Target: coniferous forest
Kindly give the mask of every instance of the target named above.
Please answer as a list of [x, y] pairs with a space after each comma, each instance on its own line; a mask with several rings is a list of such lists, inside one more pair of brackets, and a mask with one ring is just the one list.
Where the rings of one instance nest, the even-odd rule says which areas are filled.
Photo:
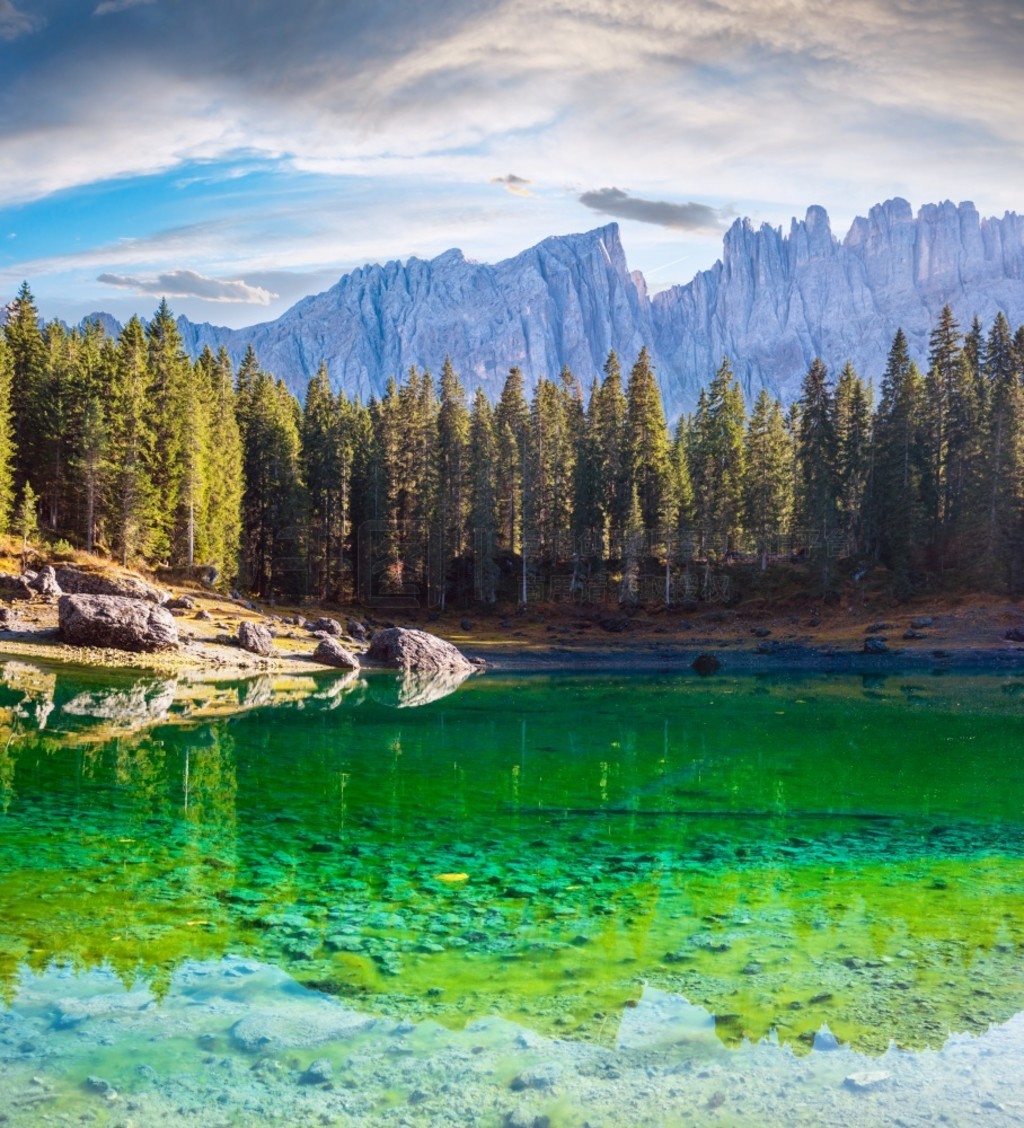
[[805, 569], [811, 591], [826, 600], [845, 578], [881, 565], [897, 597], [966, 587], [1019, 593], [1024, 586], [1024, 327], [1015, 333], [1001, 313], [991, 326], [959, 326], [947, 306], [931, 333], [927, 372], [919, 371], [898, 331], [877, 387], [848, 366], [835, 375], [816, 359], [804, 376], [799, 400], [787, 407], [763, 391], [748, 405], [727, 359], [709, 379], [694, 409], [670, 431], [646, 349], [627, 370], [612, 352], [601, 374], [563, 372], [540, 381], [528, 401], [521, 372], [512, 367], [496, 404], [479, 390], [471, 400], [447, 359], [438, 377], [414, 368], [365, 405], [333, 391], [323, 365], [300, 403], [249, 351], [236, 372], [225, 352], [188, 359], [166, 301], [146, 326], [134, 317], [114, 340], [96, 323], [70, 331], [57, 320], [43, 326], [27, 284], [10, 308], [0, 343], [0, 528], [11, 533], [31, 524], [52, 540], [117, 558], [191, 572], [269, 598], [414, 600], [440, 606], [561, 598], [631, 602], [729, 598], [736, 576], [758, 577], [780, 563]]

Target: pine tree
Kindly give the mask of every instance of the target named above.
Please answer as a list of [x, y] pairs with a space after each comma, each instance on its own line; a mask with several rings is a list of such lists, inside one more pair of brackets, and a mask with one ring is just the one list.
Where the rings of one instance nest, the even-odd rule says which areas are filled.
[[848, 362], [841, 373], [835, 389], [834, 402], [836, 473], [839, 542], [852, 554], [864, 551], [866, 544], [866, 533], [864, 527], [864, 510], [872, 469], [872, 413], [871, 392]]
[[882, 382], [880, 403], [876, 421], [875, 466], [872, 485], [872, 505], [880, 558], [893, 572], [895, 593], [902, 598], [909, 595], [916, 585], [915, 572], [919, 565], [924, 514], [921, 487], [927, 464], [926, 420], [924, 410], [924, 383], [916, 365], [910, 360], [905, 335], [898, 329], [891, 348]]
[[1024, 386], [1010, 328], [1003, 313], [999, 311], [987, 337], [983, 359], [983, 373], [988, 388], [987, 457], [984, 468], [987, 527], [984, 542], [983, 557], [987, 574], [984, 578], [990, 583], [998, 572], [1005, 572], [1011, 592], [1016, 592], [1023, 577], [1020, 556], [1024, 507]]
[[204, 563], [216, 571], [216, 582], [223, 587], [234, 581], [238, 570], [242, 528], [243, 470], [243, 452], [238, 420], [234, 376], [227, 352], [222, 347], [216, 356], [202, 366], [207, 384], [209, 445], [206, 469], [209, 485], [206, 495], [206, 511], [204, 515]]
[[778, 547], [792, 517], [793, 491], [792, 470], [793, 460], [781, 404], [772, 400], [766, 389], [762, 389], [755, 403], [746, 434], [746, 473], [744, 485], [745, 525], [752, 535], [762, 571], [767, 570], [769, 554], [780, 551]]
[[11, 397], [14, 368], [13, 359], [5, 338], [0, 337], [0, 535], [8, 530], [15, 495], [14, 476], [14, 464], [15, 454]]
[[113, 546], [125, 566], [133, 556], [148, 554], [154, 542], [157, 522], [155, 492], [151, 473], [154, 457], [155, 435], [151, 424], [152, 386], [145, 332], [138, 318], [134, 316], [123, 329], [118, 342], [109, 396], [110, 416], [107, 447], [109, 472], [105, 479], [106, 495], [104, 508]]
[[952, 484], [949, 471], [957, 437], [955, 412], [960, 368], [961, 338], [958, 325], [950, 308], [947, 304], [940, 313], [938, 322], [930, 335], [929, 367], [924, 384], [929, 451], [927, 476], [924, 485], [925, 505], [930, 523], [932, 540], [937, 543], [944, 537], [952, 511]]
[[284, 385], [262, 371], [254, 373], [249, 369], [245, 373], [244, 392], [239, 398], [244, 407], [242, 427], [245, 492], [243, 499], [243, 551], [246, 581], [262, 598], [277, 592], [295, 596], [305, 594], [305, 565], [301, 550], [300, 526], [305, 506], [300, 461], [301, 408]]
[[513, 553], [523, 551], [524, 474], [530, 414], [523, 390], [524, 383], [521, 369], [512, 367], [506, 379], [495, 411], [494, 424], [497, 453], [496, 496], [498, 509], [499, 531], [507, 551]]
[[648, 530], [663, 530], [666, 526], [672, 505], [671, 489], [672, 471], [668, 435], [660, 390], [646, 348], [643, 347], [632, 369], [626, 393], [627, 407], [625, 433], [629, 479], [636, 492], [641, 525]]
[[325, 601], [332, 590], [337, 556], [337, 543], [343, 535], [339, 525], [339, 494], [343, 486], [340, 459], [340, 413], [331, 389], [326, 365], [322, 362], [317, 373], [309, 381], [304, 406], [302, 432], [302, 467], [309, 507], [309, 524], [307, 549], [311, 591], [319, 603]]
[[742, 394], [727, 357], [723, 361], [707, 390], [701, 390], [690, 436], [689, 466], [694, 495], [695, 523], [701, 549], [709, 562], [736, 550], [742, 531], [746, 420]]
[[[604, 375], [594, 403], [592, 435], [597, 457], [597, 484], [602, 512], [607, 530], [623, 535], [629, 522], [631, 497], [626, 430], [627, 402], [622, 387], [621, 367], [614, 349], [609, 354], [604, 367]], [[613, 556], [619, 551], [612, 548]]]
[[38, 416], [43, 406], [42, 401], [46, 372], [46, 348], [41, 329], [38, 311], [28, 283], [24, 282], [9, 310], [4, 332], [12, 363], [11, 403], [16, 461], [16, 481], [22, 485], [33, 468], [35, 437], [39, 433]]
[[494, 559], [494, 551], [498, 521], [495, 491], [495, 471], [497, 459], [497, 444], [495, 436], [493, 412], [482, 388], [477, 388], [470, 417], [468, 456], [470, 471], [470, 524], [474, 533], [474, 555], [477, 597], [486, 603], [495, 603], [497, 596], [498, 569]]
[[812, 556], [823, 596], [831, 592], [833, 564], [838, 551], [839, 499], [838, 450], [833, 396], [825, 364], [817, 357], [812, 363], [803, 381], [800, 400], [800, 421], [798, 454], [801, 476], [798, 485], [798, 511], [812, 548]]
[[[450, 582], [449, 561], [461, 561], [464, 551], [469, 498], [467, 454], [469, 441], [470, 421], [464, 388], [447, 355], [442, 368], [440, 384], [440, 404], [437, 417], [436, 469], [437, 493], [437, 509], [436, 520], [440, 543], [439, 555], [442, 571], [439, 602], [442, 609], [446, 606]], [[466, 594], [456, 587], [456, 596]]]
[[194, 511], [199, 483], [198, 457], [189, 428], [198, 419], [198, 407], [192, 384], [192, 366], [184, 351], [177, 324], [164, 298], [146, 329], [151, 387], [150, 416], [153, 436], [151, 480], [155, 496], [154, 521], [149, 551], [158, 558], [188, 560], [189, 542], [194, 530], [188, 515]]

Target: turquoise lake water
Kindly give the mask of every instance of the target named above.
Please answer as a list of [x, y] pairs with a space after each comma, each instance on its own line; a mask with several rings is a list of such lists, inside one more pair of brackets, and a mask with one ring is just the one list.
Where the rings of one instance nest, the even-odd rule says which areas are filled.
[[[502, 1024], [477, 1056], [506, 1063], [494, 1069], [495, 1094], [524, 1093], [551, 1123], [584, 1124], [581, 1055], [624, 1054], [669, 1045], [741, 1072], [772, 1047], [766, 1070], [810, 1070], [799, 1084], [856, 1102], [878, 1102], [894, 1081], [817, 1077], [830, 1046], [857, 1059], [842, 1070], [893, 1074], [892, 1061], [925, 1063], [963, 1038], [970, 1046], [1012, 1029], [1024, 1002], [1024, 677], [695, 677], [690, 675], [481, 676], [418, 708], [388, 674], [353, 680], [268, 678], [216, 688], [58, 672], [9, 663], [0, 690], [0, 867], [0, 1066], [27, 1103], [11, 1103], [13, 1120], [85, 1113], [111, 1123], [161, 1117], [184, 1090], [201, 1094], [178, 1115], [198, 1122], [257, 1122], [297, 1116], [282, 1093], [342, 1100], [343, 1086], [300, 1081], [312, 1058], [328, 1057], [336, 1077], [385, 1037], [421, 1038], [417, 1090], [391, 1075], [359, 1084], [363, 1111], [311, 1104], [307, 1115], [447, 1123], [432, 1102], [430, 1039], [450, 1054], [486, 1022]], [[665, 1081], [646, 1112], [628, 1081], [618, 1122], [669, 1123], [692, 1114], [737, 1123], [794, 1114], [765, 1102], [729, 1121], [733, 1089], [695, 1109]], [[295, 1034], [248, 1044], [242, 1018], [302, 1006], [315, 1015], [362, 1015], [366, 1030]], [[536, 1038], [577, 1080], [509, 1087], [508, 1072]], [[219, 1054], [244, 1070], [245, 1086], [203, 1081]], [[270, 1103], [254, 1112], [251, 1066], [268, 1059], [281, 1070], [256, 1076]], [[994, 1087], [1021, 1065], [1009, 1034]], [[158, 1050], [139, 1048], [161, 1022], [176, 1033]], [[499, 1101], [479, 1122], [508, 1120]], [[198, 981], [221, 984], [198, 1005]], [[1010, 1107], [1002, 1091], [989, 1114], [1002, 1117]], [[227, 981], [254, 983], [251, 997]]]

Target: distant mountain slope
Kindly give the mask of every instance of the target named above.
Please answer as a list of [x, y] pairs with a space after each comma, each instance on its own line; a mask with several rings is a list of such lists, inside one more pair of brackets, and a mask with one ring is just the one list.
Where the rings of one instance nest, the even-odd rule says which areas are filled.
[[208, 344], [215, 349], [223, 344], [236, 362], [251, 342], [262, 364], [299, 392], [324, 359], [335, 384], [363, 397], [381, 393], [389, 377], [401, 375], [413, 364], [438, 371], [447, 353], [471, 390], [481, 383], [491, 397], [498, 395], [510, 365], [520, 365], [531, 382], [544, 373], [554, 376], [566, 364], [585, 379], [600, 370], [611, 347], [630, 358], [653, 339], [650, 305], [642, 284], [629, 274], [616, 224], [579, 235], [551, 238], [513, 258], [495, 265], [474, 263], [454, 249], [428, 262], [417, 259], [358, 269], [326, 292], [303, 299], [276, 321], [236, 331], [178, 321], [187, 347], [194, 354]]
[[323, 359], [335, 385], [366, 399], [414, 364], [436, 371], [449, 353], [471, 392], [479, 385], [495, 398], [511, 364], [521, 366], [529, 384], [568, 365], [588, 385], [614, 347], [628, 367], [643, 343], [652, 351], [670, 417], [690, 408], [725, 354], [731, 359], [750, 400], [762, 385], [788, 400], [796, 396], [809, 362], [819, 354], [834, 372], [849, 358], [864, 377], [879, 377], [895, 330], [902, 326], [918, 361], [926, 361], [928, 335], [943, 304], [950, 303], [965, 329], [976, 312], [987, 326], [1000, 308], [1015, 327], [1024, 320], [1024, 219], [1014, 213], [982, 221], [972, 203], [925, 205], [915, 217], [907, 201], [897, 198], [872, 208], [867, 218], [857, 218], [843, 241], [834, 238], [825, 210], [814, 206], [788, 231], [739, 219], [725, 235], [723, 259], [688, 283], [648, 298], [643, 277], [630, 273], [615, 223], [584, 234], [550, 238], [515, 257], [494, 265], [473, 263], [455, 249], [428, 262], [417, 259], [358, 269], [326, 292], [303, 299], [275, 321], [237, 330], [178, 320], [189, 352], [225, 345], [236, 364], [251, 342], [263, 366], [284, 379], [299, 396]]
[[766, 224], [756, 231], [748, 220], [737, 221], [726, 234], [723, 259], [687, 285], [666, 290], [652, 299], [656, 350], [664, 378], [675, 379], [685, 394], [728, 354], [749, 395], [763, 385], [787, 398], [793, 398], [810, 360], [819, 355], [834, 369], [849, 359], [863, 376], [880, 376], [896, 329], [902, 327], [915, 357], [923, 363], [928, 353], [928, 336], [943, 305], [950, 304], [965, 329], [977, 313], [986, 325], [1003, 309], [1014, 327], [1024, 319], [1024, 219], [1013, 213], [982, 221], [972, 203], [922, 206], [916, 218], [906, 200], [894, 199], [872, 208], [867, 218], [857, 218], [842, 243], [833, 237], [825, 210], [812, 206], [803, 222], [793, 221], [788, 237]]

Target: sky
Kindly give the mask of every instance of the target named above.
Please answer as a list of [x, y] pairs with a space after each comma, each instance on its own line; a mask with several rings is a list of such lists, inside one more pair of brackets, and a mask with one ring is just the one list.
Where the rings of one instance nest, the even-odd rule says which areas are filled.
[[93, 311], [149, 316], [162, 296], [188, 317], [236, 327], [272, 319], [303, 295], [325, 289], [344, 273], [367, 262], [434, 256], [454, 246], [478, 261], [498, 261], [545, 238], [619, 221], [630, 267], [642, 270], [652, 291], [686, 281], [719, 258], [723, 232], [738, 216], [785, 227], [814, 203], [827, 208], [837, 237], [874, 204], [898, 195], [913, 203], [973, 200], [984, 216], [1024, 207], [1024, 7], [1019, 0], [577, 0], [290, 0], [0, 0], [0, 304], [27, 278], [43, 315], [74, 321]]

